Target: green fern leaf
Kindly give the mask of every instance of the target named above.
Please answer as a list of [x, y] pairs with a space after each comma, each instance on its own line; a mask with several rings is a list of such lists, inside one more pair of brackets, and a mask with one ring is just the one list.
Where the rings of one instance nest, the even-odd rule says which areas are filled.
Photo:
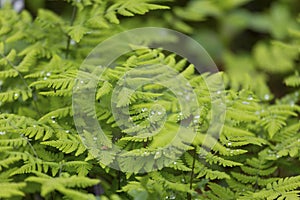
[[75, 42], [79, 43], [81, 39], [82, 39], [85, 34], [87, 34], [88, 30], [87, 28], [83, 27], [83, 25], [74, 25], [76, 26], [72, 26], [67, 29], [69, 35]]
[[295, 75], [290, 76], [285, 79], [284, 82], [287, 86], [295, 87], [299, 87], [300, 85], [300, 77], [298, 72], [296, 72]]
[[25, 196], [24, 192], [20, 190], [26, 186], [26, 183], [14, 183], [4, 182], [0, 182], [0, 197], [3, 198], [12, 198], [14, 196]]

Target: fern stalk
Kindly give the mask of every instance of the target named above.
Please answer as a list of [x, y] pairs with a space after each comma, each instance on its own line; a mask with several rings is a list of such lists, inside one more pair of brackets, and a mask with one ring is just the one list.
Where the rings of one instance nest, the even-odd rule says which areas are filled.
[[[191, 191], [193, 188], [193, 183], [194, 175], [195, 165], [196, 155], [196, 151], [195, 149], [191, 152], [193, 153], [193, 157], [192, 168], [190, 175], [190, 180], [189, 187]], [[187, 193], [187, 200], [192, 200], [192, 197], [190, 193]]]
[[[22, 81], [29, 91], [32, 92], [32, 90], [29, 86], [25, 79], [22, 75], [21, 73], [13, 63], [8, 59], [7, 58], [4, 54], [1, 53], [0, 55], [3, 57], [12, 68], [14, 70], [15, 70]], [[34, 99], [33, 104], [34, 106], [36, 111], [39, 115], [40, 117], [41, 115], [41, 114], [38, 108], [35, 100]]]
[[[77, 13], [77, 7], [75, 6], [73, 6], [72, 14], [70, 22], [70, 26], [72, 26], [74, 23]], [[70, 49], [71, 37], [69, 34], [68, 36], [66, 48], [66, 52], [65, 56], [67, 60], [69, 53]]]

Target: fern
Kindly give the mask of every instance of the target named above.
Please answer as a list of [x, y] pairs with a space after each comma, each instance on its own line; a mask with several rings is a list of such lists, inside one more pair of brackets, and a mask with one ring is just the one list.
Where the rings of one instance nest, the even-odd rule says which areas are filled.
[[85, 152], [86, 148], [83, 144], [78, 141], [81, 140], [77, 137], [72, 136], [74, 137], [68, 136], [71, 138], [69, 139], [63, 139], [55, 141], [47, 141], [40, 144], [51, 146], [56, 148], [63, 152], [69, 154], [67, 153], [71, 153], [75, 151], [76, 151], [75, 156], [77, 156]]
[[74, 199], [77, 198], [81, 198], [88, 199], [93, 198], [93, 196], [89, 194], [89, 195], [68, 188], [80, 187], [78, 188], [83, 188], [97, 184], [100, 181], [82, 177], [73, 176], [69, 177], [67, 176], [65, 177], [56, 178], [46, 177], [29, 177], [25, 180], [28, 182], [35, 182], [41, 184], [41, 194], [44, 198], [45, 197], [50, 193], [55, 190], [56, 190], [64, 194], [65, 196], [70, 197]]
[[223, 188], [223, 187], [219, 185], [214, 183], [210, 183], [209, 186], [209, 187], [212, 191], [213, 194], [208, 194], [207, 196], [211, 199], [225, 199], [227, 200], [234, 199], [236, 198], [235, 193], [231, 191], [231, 190], [227, 188]]
[[20, 191], [20, 189], [25, 187], [27, 185], [24, 183], [12, 183], [6, 182], [2, 182], [0, 183], [2, 192], [1, 193], [0, 197], [3, 198], [10, 198], [14, 196], [25, 196], [25, 194], [24, 193]]
[[117, 2], [109, 7], [105, 16], [110, 22], [118, 24], [120, 23], [118, 18], [117, 15], [118, 14], [125, 16], [134, 16], [134, 14], [144, 14], [149, 11], [151, 10], [162, 9], [168, 9], [169, 7], [156, 4], [150, 2], [155, 2], [155, 0], [143, 0], [139, 2], [138, 3], [133, 1], [121, 1]]
[[295, 75], [290, 76], [285, 79], [285, 84], [288, 86], [295, 87], [299, 87], [300, 85], [300, 81], [299, 74], [296, 70]]
[[[54, 10], [51, 2], [41, 0], [37, 2], [25, 1], [25, 9], [16, 13], [9, 2], [0, 9], [0, 199], [133, 199], [137, 200], [146, 199], [296, 199], [300, 196], [299, 187], [300, 128], [299, 117], [300, 110], [299, 51], [299, 3], [294, 0], [287, 2], [276, 0], [266, 4], [244, 0], [208, 1], [122, 0], [69, 0], [57, 2]], [[161, 34], [141, 36], [141, 43], [130, 44], [131, 51], [119, 57], [108, 66], [99, 67], [97, 64], [109, 50], [105, 48], [99, 49], [84, 62], [96, 46], [119, 32], [145, 26], [166, 27], [187, 33], [206, 49], [218, 66], [221, 72], [217, 73], [211, 72], [205, 58], [198, 55], [192, 44], [189, 59], [163, 48], [152, 48], [150, 41], [154, 41], [157, 46], [177, 39]], [[203, 65], [194, 65], [192, 57], [203, 60]], [[80, 98], [73, 98], [79, 91], [84, 93]], [[101, 130], [91, 123], [99, 124]], [[199, 67], [204, 70], [197, 73]], [[220, 88], [224, 81], [224, 89]]]
[[290, 191], [295, 189], [299, 187], [299, 178], [297, 175], [296, 177], [292, 177], [284, 179], [281, 179], [278, 181], [273, 182], [268, 184], [266, 189], [264, 189], [260, 191], [254, 193], [250, 193], [241, 198], [242, 199], [252, 198], [255, 199], [261, 199], [268, 198], [266, 199], [282, 198], [280, 199], [289, 198], [297, 198], [298, 196], [298, 191], [290, 192]]

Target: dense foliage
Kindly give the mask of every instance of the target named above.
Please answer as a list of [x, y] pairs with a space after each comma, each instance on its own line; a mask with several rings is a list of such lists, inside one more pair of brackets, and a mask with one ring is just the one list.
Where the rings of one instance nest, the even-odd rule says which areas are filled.
[[[158, 199], [298, 199], [300, 194], [300, 56], [300, 2], [296, 0], [252, 0], [187, 0], [183, 1], [167, 0], [81, 0], [52, 1], [34, 0], [26, 2], [26, 8], [18, 13], [8, 4], [0, 9], [0, 187], [0, 199], [133, 199], [137, 200]], [[111, 155], [103, 154], [107, 162], [115, 162], [123, 168], [133, 172], [123, 172], [103, 165], [83, 143], [74, 124], [72, 104], [72, 97], [82, 62], [96, 45], [115, 34], [131, 28], [150, 26], [171, 28], [188, 34], [205, 47], [222, 72], [214, 74], [197, 74], [193, 66], [183, 58], [159, 48], [146, 48], [134, 50], [118, 59], [114, 68], [109, 68], [97, 85], [95, 100], [96, 113], [94, 118], [98, 120], [110, 141], [140, 157], [139, 161], [124, 162]], [[139, 73], [150, 75], [150, 79], [172, 80], [167, 69], [157, 66], [168, 65], [188, 80], [197, 95], [197, 100], [202, 109], [200, 115], [195, 116], [193, 112], [182, 113], [176, 97], [167, 89], [149, 81], [145, 88], [131, 92], [129, 86], [139, 80], [131, 77], [122, 83], [118, 82], [126, 72], [145, 64], [150, 65], [150, 70]], [[214, 82], [216, 76], [222, 76], [226, 89], [215, 93], [221, 93], [226, 106], [225, 122], [219, 134], [206, 135], [211, 118], [211, 95], [204, 82]], [[184, 139], [173, 143], [172, 151], [159, 151], [174, 135], [179, 123], [188, 121], [193, 118], [187, 126], [198, 132], [191, 144], [184, 143]], [[122, 122], [113, 115], [110, 105], [112, 100], [120, 108], [129, 106], [131, 119], [138, 127]], [[151, 135], [154, 126], [160, 126], [162, 120], [160, 111], [155, 110], [154, 104], [162, 105], [167, 115], [167, 122], [158, 134]], [[119, 95], [112, 97], [114, 88], [120, 84], [124, 85]], [[173, 149], [181, 149], [185, 151], [182, 156], [176, 158]], [[84, 71], [86, 77], [93, 79], [93, 70]], [[158, 170], [145, 173], [150, 165], [156, 165]], [[176, 160], [165, 167], [164, 163], [170, 159]], [[100, 154], [106, 151], [106, 147], [96, 151]]]

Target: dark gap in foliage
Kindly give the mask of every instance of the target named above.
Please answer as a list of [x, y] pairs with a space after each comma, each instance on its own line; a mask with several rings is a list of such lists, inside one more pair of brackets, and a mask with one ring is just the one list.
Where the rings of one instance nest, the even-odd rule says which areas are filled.
[[274, 1], [272, 0], [253, 0], [255, 1], [251, 1], [243, 6], [243, 8], [245, 8], [251, 11], [256, 12], [261, 12], [267, 9], [271, 6]]
[[284, 82], [283, 84], [283, 79], [281, 75], [274, 74], [270, 74], [269, 76], [268, 85], [272, 93], [274, 94], [275, 98], [280, 98], [288, 94], [288, 90], [289, 88], [285, 86]]
[[262, 40], [266, 40], [271, 39], [270, 35], [268, 34], [260, 33], [256, 31], [250, 30], [252, 29], [248, 29], [243, 31], [234, 37], [234, 40], [237, 42], [230, 42], [230, 49], [234, 52], [238, 53], [246, 51], [247, 52], [251, 52], [254, 46], [258, 41]]
[[29, 0], [25, 0], [25, 9], [26, 9], [31, 13], [34, 18], [37, 16], [38, 9], [48, 9], [54, 12], [59, 15], [67, 16], [68, 13], [71, 13], [71, 9], [72, 11], [70, 4], [65, 1], [61, 0], [34, 0], [36, 1]]

